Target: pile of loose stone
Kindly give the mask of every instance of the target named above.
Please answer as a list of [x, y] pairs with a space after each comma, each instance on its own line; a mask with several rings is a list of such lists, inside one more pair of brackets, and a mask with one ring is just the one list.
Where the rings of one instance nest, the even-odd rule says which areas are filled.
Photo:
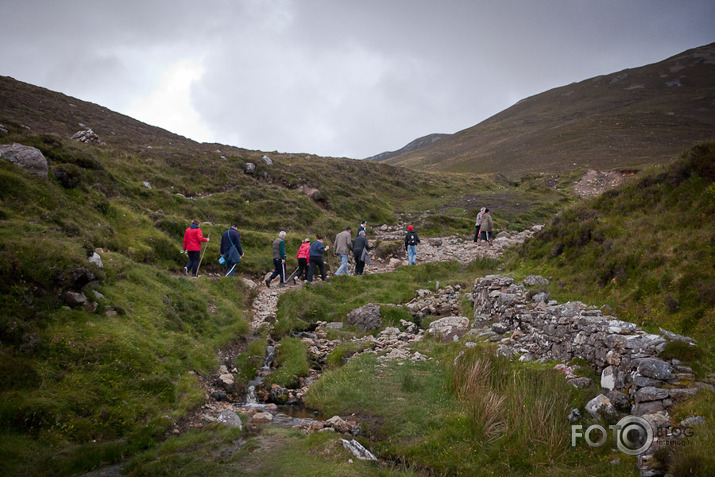
[[[659, 355], [670, 341], [678, 340], [695, 347], [695, 340], [661, 329], [661, 334], [650, 334], [636, 325], [605, 314], [604, 310], [578, 302], [559, 304], [538, 288], [549, 283], [542, 277], [527, 277], [522, 284], [515, 284], [512, 277], [491, 275], [476, 280], [473, 288], [474, 320], [470, 334], [499, 344], [497, 353], [524, 361], [537, 360], [551, 360], [568, 361], [575, 358], [584, 359], [601, 374], [600, 388], [604, 391], [586, 405], [586, 409], [592, 417], [615, 416], [620, 411], [643, 417], [656, 429], [668, 429], [671, 425], [668, 410], [674, 405], [694, 395], [702, 388], [713, 390], [712, 382], [696, 382], [693, 370], [676, 359], [661, 359]], [[650, 452], [640, 456], [639, 461], [643, 475], [657, 475], [657, 471], [648, 466], [660, 438], [673, 439], [670, 435], [656, 436]], [[572, 385], [586, 388], [592, 384], [588, 378], [576, 378], [571, 367], [559, 365], [561, 370]], [[701, 418], [679, 424], [680, 426], [703, 421]]]

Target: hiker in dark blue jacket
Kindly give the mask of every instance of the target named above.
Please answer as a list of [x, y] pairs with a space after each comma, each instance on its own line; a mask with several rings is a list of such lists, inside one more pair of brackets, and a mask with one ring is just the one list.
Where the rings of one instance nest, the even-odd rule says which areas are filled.
[[309, 251], [309, 267], [307, 279], [307, 282], [313, 283], [312, 282], [316, 266], [320, 269], [322, 281], [326, 281], [326, 273], [323, 255], [330, 247], [323, 245], [323, 236], [316, 236], [317, 240], [311, 244]]
[[238, 262], [240, 262], [243, 255], [239, 232], [238, 232], [236, 223], [232, 223], [231, 228], [224, 232], [221, 240], [220, 253], [225, 259], [228, 270], [227, 276], [234, 276], [234, 272]]

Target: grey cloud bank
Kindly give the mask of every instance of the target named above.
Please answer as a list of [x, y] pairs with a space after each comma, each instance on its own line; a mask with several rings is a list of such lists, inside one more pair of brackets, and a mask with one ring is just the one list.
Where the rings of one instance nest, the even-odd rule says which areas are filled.
[[117, 2], [0, 0], [4, 27], [0, 31], [0, 74], [92, 101], [199, 141], [214, 141], [246, 148], [360, 158], [399, 148], [418, 137], [435, 132], [454, 132], [471, 126], [533, 94], [601, 74], [660, 61], [681, 51], [715, 41], [715, 2], [689, 0], [674, 2], [641, 0], [625, 1], [546, 0], [462, 1], [343, 1], [337, 0], [231, 1], [129, 1]]

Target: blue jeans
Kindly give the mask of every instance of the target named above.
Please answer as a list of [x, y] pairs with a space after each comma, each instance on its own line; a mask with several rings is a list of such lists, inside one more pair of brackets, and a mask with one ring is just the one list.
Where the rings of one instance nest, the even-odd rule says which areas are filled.
[[408, 264], [410, 265], [414, 265], [416, 261], [416, 245], [409, 245], [408, 248]]
[[335, 273], [336, 276], [344, 274], [349, 276], [348, 255], [346, 254], [340, 254], [341, 265]]

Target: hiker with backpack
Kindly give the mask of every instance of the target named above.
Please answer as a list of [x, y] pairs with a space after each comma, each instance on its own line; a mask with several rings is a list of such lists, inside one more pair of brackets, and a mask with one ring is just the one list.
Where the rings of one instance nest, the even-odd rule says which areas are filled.
[[224, 258], [225, 264], [228, 268], [227, 276], [235, 277], [234, 272], [237, 265], [243, 256], [243, 252], [240, 239], [240, 235], [237, 229], [237, 223], [232, 223], [230, 228], [224, 232], [221, 239], [220, 256]]
[[322, 281], [326, 281], [326, 272], [323, 255], [330, 247], [323, 245], [323, 237], [319, 235], [316, 235], [317, 240], [310, 245], [309, 252], [309, 268], [306, 282], [312, 283], [316, 266], [320, 269]]
[[414, 265], [416, 262], [416, 254], [417, 246], [420, 242], [420, 240], [412, 225], [408, 225], [408, 231], [405, 237], [405, 249], [408, 254], [408, 265]]
[[355, 268], [355, 275], [362, 275], [366, 263], [371, 263], [370, 257], [368, 251], [373, 248], [368, 243], [366, 236], [365, 230], [360, 230], [353, 244], [353, 255], [356, 263]]
[[272, 249], [274, 267], [275, 268], [272, 274], [265, 281], [267, 287], [270, 287], [270, 283], [276, 276], [280, 276], [280, 282], [279, 287], [283, 288], [285, 285], [285, 260], [286, 260], [285, 243], [286, 231], [281, 231], [278, 236], [273, 242]]

